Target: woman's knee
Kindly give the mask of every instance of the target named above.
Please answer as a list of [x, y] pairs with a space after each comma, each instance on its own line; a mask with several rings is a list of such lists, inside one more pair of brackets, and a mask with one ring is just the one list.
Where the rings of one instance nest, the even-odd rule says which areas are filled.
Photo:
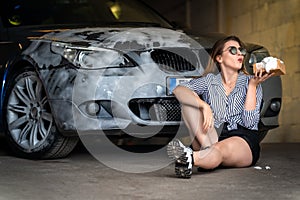
[[252, 159], [252, 155], [251, 150], [247, 142], [243, 139], [239, 137], [232, 137], [217, 143], [216, 146], [222, 153], [222, 165], [226, 166], [235, 167], [246, 167], [250, 165], [251, 165]]

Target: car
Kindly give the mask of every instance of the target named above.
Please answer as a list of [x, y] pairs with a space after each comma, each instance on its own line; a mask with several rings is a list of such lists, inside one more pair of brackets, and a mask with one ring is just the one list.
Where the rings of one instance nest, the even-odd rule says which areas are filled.
[[[100, 0], [96, 1], [86, 0], [71, 1], [67, 0], [13, 0], [2, 0], [0, 8], [0, 70], [1, 82], [0, 105], [1, 129], [9, 145], [16, 156], [32, 159], [47, 159], [67, 156], [78, 143], [80, 135], [99, 133], [107, 136], [120, 135], [136, 138], [150, 138], [157, 135], [174, 137], [182, 123], [179, 103], [172, 94], [172, 90], [179, 83], [202, 75], [212, 46], [223, 34], [193, 34], [173, 26], [156, 12], [141, 1], [129, 0]], [[269, 130], [278, 126], [278, 117], [281, 105], [281, 77], [274, 77], [263, 84], [264, 93], [260, 126], [259, 130], [262, 140]], [[270, 53], [262, 46], [254, 44], [247, 44], [246, 66], [252, 73], [252, 64], [260, 61]]]

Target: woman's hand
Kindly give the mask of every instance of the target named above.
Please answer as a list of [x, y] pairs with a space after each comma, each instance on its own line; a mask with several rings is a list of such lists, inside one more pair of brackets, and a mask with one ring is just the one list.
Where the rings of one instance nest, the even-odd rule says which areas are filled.
[[254, 77], [250, 79], [249, 85], [250, 84], [256, 86], [261, 83], [263, 82], [274, 75], [276, 73], [272, 72], [274, 73], [267, 73], [263, 74], [263, 70], [260, 70], [256, 72]]

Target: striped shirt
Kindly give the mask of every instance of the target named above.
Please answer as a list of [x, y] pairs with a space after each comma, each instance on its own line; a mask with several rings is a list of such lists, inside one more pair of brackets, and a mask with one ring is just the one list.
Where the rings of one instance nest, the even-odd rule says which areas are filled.
[[260, 84], [257, 86], [256, 95], [256, 106], [255, 110], [246, 110], [244, 108], [248, 86], [249, 80], [252, 76], [239, 73], [235, 88], [233, 90], [228, 96], [226, 96], [224, 87], [223, 87], [221, 74], [220, 73], [216, 74], [209, 74], [206, 76], [194, 79], [188, 82], [182, 83], [181, 86], [184, 86], [192, 90], [198, 94], [205, 102], [209, 104], [213, 112], [215, 121], [215, 127], [219, 128], [224, 122], [228, 123], [227, 130], [233, 130], [237, 129], [237, 124], [249, 129], [254, 130], [258, 130], [258, 125], [260, 118], [260, 110], [262, 99], [262, 88]]

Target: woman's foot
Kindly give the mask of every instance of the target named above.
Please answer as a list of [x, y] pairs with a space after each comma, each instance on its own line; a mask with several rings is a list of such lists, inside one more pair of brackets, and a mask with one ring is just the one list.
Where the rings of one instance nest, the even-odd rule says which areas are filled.
[[173, 160], [175, 160], [175, 173], [177, 177], [184, 178], [191, 178], [192, 173], [193, 161], [193, 150], [190, 148], [183, 145], [178, 139], [174, 139], [168, 144], [167, 149], [167, 153], [169, 157]]

